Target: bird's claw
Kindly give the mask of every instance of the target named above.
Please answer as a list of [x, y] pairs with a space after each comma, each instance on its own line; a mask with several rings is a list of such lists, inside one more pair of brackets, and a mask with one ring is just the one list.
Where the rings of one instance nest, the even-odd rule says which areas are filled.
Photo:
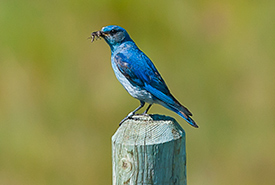
[[119, 124], [119, 126], [122, 126], [120, 125], [128, 119], [133, 118], [131, 117], [135, 114], [132, 112], [131, 112], [124, 118], [123, 118]]

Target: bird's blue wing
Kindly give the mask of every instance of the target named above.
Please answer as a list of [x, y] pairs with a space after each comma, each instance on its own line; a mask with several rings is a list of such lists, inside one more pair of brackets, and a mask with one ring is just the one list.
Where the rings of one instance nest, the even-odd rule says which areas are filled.
[[136, 71], [133, 66], [131, 60], [129, 60], [126, 56], [121, 53], [119, 53], [114, 57], [114, 61], [119, 70], [129, 81], [132, 85], [137, 86], [143, 87], [144, 86], [144, 82], [137, 76]]
[[126, 56], [121, 53], [119, 53], [114, 56], [114, 61], [117, 66], [119, 70], [132, 84], [133, 85], [137, 85], [145, 88], [145, 84], [149, 84], [154, 88], [160, 91], [165, 94], [169, 95], [170, 93], [168, 88], [164, 81], [155, 67], [148, 57], [142, 53], [143, 54], [130, 54]]
[[192, 116], [191, 112], [186, 108], [179, 103], [171, 94], [169, 90], [164, 81], [155, 67], [148, 57], [142, 53], [138, 55], [134, 54], [130, 54], [126, 57], [123, 53], [119, 53], [114, 57], [114, 61], [117, 66], [119, 70], [129, 81], [132, 85], [137, 86], [146, 90], [152, 94], [156, 98], [166, 104], [166, 107], [178, 113], [179, 113], [178, 109], [182, 111], [181, 115], [186, 119], [189, 118], [182, 115], [185, 114], [188, 116]]
[[137, 55], [138, 54], [128, 54], [127, 57], [122, 53], [117, 53], [114, 58], [114, 61], [117, 66], [119, 70], [129, 81], [132, 85], [141, 87], [142, 88], [148, 91], [160, 100], [170, 104], [174, 104], [175, 99], [173, 97], [170, 93], [168, 88], [164, 81], [155, 67], [148, 57], [142, 53]]

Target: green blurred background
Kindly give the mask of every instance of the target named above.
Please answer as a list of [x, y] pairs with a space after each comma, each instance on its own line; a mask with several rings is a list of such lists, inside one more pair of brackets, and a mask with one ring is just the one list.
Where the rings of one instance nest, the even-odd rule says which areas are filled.
[[87, 39], [91, 32], [99, 30], [103, 26], [114, 24], [124, 27], [142, 50], [153, 60], [175, 97], [192, 111], [200, 129], [192, 128], [176, 114], [158, 105], [153, 106], [150, 112], [169, 115], [176, 118], [186, 131], [188, 160], [187, 166], [188, 184], [197, 185], [242, 185], [275, 184], [275, 50], [275, 1], [216, 1], [212, 0], [190, 1], [170, 1], [144, 0], [136, 1], [122, 0], [118, 1], [104, 0], [55, 1], [51, 0], [31, 1], [0, 0], [0, 7], [0, 185], [102, 185], [111, 184], [111, 137], [118, 127], [119, 121], [131, 111], [138, 106], [139, 102], [128, 95], [116, 79], [111, 68], [109, 47], [103, 40], [92, 43]]

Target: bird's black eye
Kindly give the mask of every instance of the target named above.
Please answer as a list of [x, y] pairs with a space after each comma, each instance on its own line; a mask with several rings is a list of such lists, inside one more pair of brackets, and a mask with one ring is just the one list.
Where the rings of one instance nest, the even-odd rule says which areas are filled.
[[110, 35], [111, 33], [112, 35], [118, 32], [116, 31], [118, 30], [114, 30], [114, 29], [110, 31]]

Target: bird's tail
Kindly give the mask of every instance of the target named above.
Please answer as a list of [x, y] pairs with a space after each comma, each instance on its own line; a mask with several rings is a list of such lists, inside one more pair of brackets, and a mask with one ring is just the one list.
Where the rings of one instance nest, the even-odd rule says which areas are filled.
[[189, 116], [184, 113], [184, 112], [176, 110], [175, 112], [183, 118], [192, 126], [196, 128], [198, 128], [198, 126], [194, 120]]
[[196, 123], [190, 116], [192, 116], [192, 113], [185, 107], [180, 104], [181, 103], [176, 102], [176, 106], [168, 105], [164, 103], [165, 104], [161, 104], [165, 107], [173, 111], [179, 115], [184, 119], [192, 126], [196, 128], [198, 128], [198, 125]]

